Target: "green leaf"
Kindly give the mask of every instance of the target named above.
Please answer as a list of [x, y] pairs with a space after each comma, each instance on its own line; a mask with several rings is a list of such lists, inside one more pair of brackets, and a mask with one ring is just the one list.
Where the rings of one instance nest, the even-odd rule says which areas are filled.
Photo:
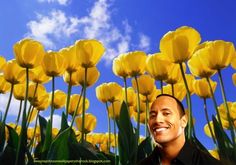
[[46, 131], [45, 141], [44, 141], [42, 150], [43, 156], [42, 154], [43, 157], [41, 158], [46, 158], [46, 156], [50, 147], [50, 146], [52, 142], [52, 131], [51, 133], [52, 130], [51, 125], [51, 121], [49, 120], [47, 124]]
[[152, 145], [152, 141], [151, 137], [147, 137], [146, 139], [139, 144], [138, 149], [137, 160], [138, 162], [150, 155], [153, 149]]
[[5, 143], [5, 123], [0, 122], [0, 154], [3, 152]]
[[9, 136], [8, 143], [9, 147], [11, 147], [17, 149], [18, 143], [19, 138], [17, 133], [16, 132], [12, 127], [8, 126], [7, 127], [9, 132]]
[[61, 121], [61, 128], [59, 133], [63, 131], [69, 127], [65, 113], [63, 111]]
[[46, 119], [39, 115], [39, 120], [40, 130], [41, 142], [44, 142], [46, 134], [46, 131], [47, 123]]
[[121, 108], [119, 120], [116, 121], [117, 125], [119, 129], [118, 136], [118, 146], [120, 163], [123, 164], [136, 164], [135, 159], [136, 161], [137, 151], [137, 147], [138, 147], [136, 139], [135, 129], [134, 129], [130, 120], [130, 117], [128, 112], [127, 105], [123, 101]]
[[48, 152], [47, 159], [52, 160], [67, 160], [69, 159], [69, 155], [70, 151], [69, 152], [69, 147], [68, 143], [70, 138], [69, 139], [71, 132], [71, 128], [68, 128], [63, 131], [54, 139], [50, 148]]
[[0, 156], [0, 164], [3, 165], [10, 165], [15, 163], [16, 153], [16, 148], [13, 148], [8, 145], [4, 148], [6, 149], [4, 151]]

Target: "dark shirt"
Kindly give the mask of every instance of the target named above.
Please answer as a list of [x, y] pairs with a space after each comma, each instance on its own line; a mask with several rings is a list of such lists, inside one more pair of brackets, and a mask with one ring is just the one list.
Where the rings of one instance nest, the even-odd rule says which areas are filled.
[[[186, 141], [183, 147], [180, 151], [176, 158], [171, 161], [171, 165], [222, 165], [222, 163], [218, 160], [214, 158], [209, 154], [202, 151], [195, 146], [189, 142]], [[161, 165], [160, 160], [160, 151], [157, 146], [152, 153], [146, 158], [141, 161], [140, 161], [138, 165]]]

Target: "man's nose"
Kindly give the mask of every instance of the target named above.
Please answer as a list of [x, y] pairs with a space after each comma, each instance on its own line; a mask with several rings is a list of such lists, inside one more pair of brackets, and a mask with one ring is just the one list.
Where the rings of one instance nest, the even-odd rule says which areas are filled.
[[164, 118], [163, 119], [163, 115], [159, 114], [157, 115], [156, 116], [156, 122], [163, 122]]

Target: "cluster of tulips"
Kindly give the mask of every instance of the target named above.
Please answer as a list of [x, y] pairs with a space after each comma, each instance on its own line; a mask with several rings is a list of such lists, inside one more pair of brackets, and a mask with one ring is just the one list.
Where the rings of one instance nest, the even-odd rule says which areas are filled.
[[[173, 95], [181, 100], [186, 99], [187, 104], [188, 124], [186, 132], [186, 137], [203, 150], [208, 150], [198, 142], [195, 132], [191, 95], [195, 94], [204, 100], [203, 112], [206, 117], [205, 133], [212, 139], [216, 149], [210, 151], [213, 156], [227, 163], [236, 162], [236, 140], [235, 136], [236, 118], [236, 102], [227, 102], [221, 70], [231, 65], [236, 70], [236, 55], [233, 43], [221, 40], [201, 42], [201, 36], [194, 28], [183, 26], [164, 35], [160, 41], [160, 52], [149, 55], [142, 51], [137, 51], [121, 54], [113, 60], [113, 73], [124, 80], [124, 87], [115, 82], [103, 83], [96, 87], [96, 96], [105, 106], [108, 122], [108, 130], [106, 134], [92, 132], [96, 125], [96, 117], [92, 114], [84, 112], [89, 108], [89, 101], [86, 97], [86, 90], [98, 80], [100, 73], [96, 67], [105, 50], [102, 44], [96, 40], [77, 40], [74, 45], [57, 51], [45, 51], [41, 43], [32, 39], [24, 39], [18, 42], [14, 46], [15, 59], [7, 61], [0, 56], [0, 93], [4, 94], [10, 91], [9, 99], [5, 110], [2, 114], [0, 120], [0, 164], [6, 164], [10, 156], [13, 164], [34, 164], [35, 161], [52, 160], [106, 160], [111, 164], [135, 164], [151, 152], [155, 144], [151, 140], [147, 124], [150, 105], [158, 94], [165, 93]], [[20, 102], [19, 112], [15, 123], [6, 123], [12, 96]], [[218, 74], [222, 95], [224, 102], [219, 104], [214, 96], [214, 92], [218, 84], [210, 78]], [[59, 130], [53, 127], [53, 116], [55, 109], [63, 109], [61, 116], [61, 126]], [[55, 90], [55, 77], [62, 77], [67, 86], [67, 93], [61, 90]], [[209, 117], [206, 102], [208, 98], [212, 99], [216, 116]], [[39, 112], [50, 109], [50, 119], [46, 120]], [[145, 138], [140, 136], [140, 123], [145, 126]], [[71, 94], [74, 86], [81, 86], [79, 94]], [[50, 82], [52, 90], [49, 94], [43, 84]], [[236, 86], [236, 73], [231, 77]], [[129, 78], [131, 79], [132, 87], [127, 86]], [[111, 118], [113, 122], [113, 132], [111, 132]], [[134, 127], [131, 118], [135, 120], [136, 126]], [[157, 89], [156, 81], [161, 82]], [[34, 127], [29, 126], [34, 121]]]

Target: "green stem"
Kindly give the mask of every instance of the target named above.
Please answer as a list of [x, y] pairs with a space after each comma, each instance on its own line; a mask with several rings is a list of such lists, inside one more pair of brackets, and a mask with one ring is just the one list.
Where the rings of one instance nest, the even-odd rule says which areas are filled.
[[41, 111], [38, 111], [36, 118], [35, 127], [34, 128], [33, 137], [30, 142], [29, 146], [30, 150], [30, 154], [32, 151], [33, 146], [32, 146], [34, 142], [36, 132], [38, 119], [39, 113]]
[[[38, 85], [39, 83], [36, 83], [35, 89], [34, 89], [34, 94], [33, 95], [32, 101], [34, 104], [36, 93], [38, 88]], [[29, 118], [29, 116], [31, 114], [31, 112], [34, 109], [32, 108], [32, 103], [30, 103], [30, 106], [27, 112], [27, 120]], [[31, 109], [32, 109], [32, 110]]]
[[139, 90], [139, 86], [137, 78], [137, 76], [135, 76], [135, 80], [137, 88], [137, 101], [138, 99], [137, 108], [138, 117], [137, 124], [137, 135], [136, 138], [137, 136], [136, 142], [137, 140], [137, 144], [139, 144], [140, 128], [140, 101]]
[[210, 88], [210, 90], [212, 98], [214, 105], [216, 111], [217, 117], [218, 118], [221, 129], [223, 129], [222, 123], [218, 108], [216, 100], [214, 95], [213, 90], [211, 86], [210, 81], [208, 77], [206, 77], [206, 79]]
[[20, 100], [20, 106], [17, 118], [16, 123], [16, 125], [14, 129], [16, 130], [16, 129], [18, 125], [19, 120], [21, 115], [22, 108], [22, 104], [23, 100]]
[[174, 89], [174, 84], [171, 84], [172, 94], [172, 96], [175, 96]]
[[204, 109], [205, 115], [209, 129], [214, 143], [216, 146], [216, 142], [215, 137], [213, 133], [213, 131], [211, 127], [210, 122], [208, 115], [207, 110], [206, 98], [203, 99], [204, 103]]
[[127, 82], [126, 77], [123, 77], [124, 81], [125, 95], [125, 100], [128, 107], [128, 102], [127, 89]]
[[76, 117], [79, 106], [82, 96], [84, 88], [82, 86], [81, 92], [79, 96], [80, 96], [77, 104], [75, 110], [73, 114], [71, 125], [70, 127], [72, 127], [74, 123], [75, 117]]
[[108, 106], [107, 101], [105, 104], [106, 104], [107, 115], [108, 119], [108, 152], [110, 152], [111, 136], [111, 125], [110, 127], [111, 123], [110, 125], [110, 120]]
[[235, 139], [235, 134], [233, 125], [232, 120], [230, 117], [230, 115], [229, 108], [227, 102], [226, 95], [225, 91], [222, 77], [220, 68], [218, 71], [218, 72], [220, 83], [221, 90], [224, 102], [225, 107], [227, 111], [227, 116], [229, 124], [230, 131], [231, 135], [232, 143], [233, 141], [233, 146], [236, 147], [235, 142], [236, 144]]
[[83, 97], [83, 101], [82, 116], [82, 135], [81, 138], [83, 144], [84, 141], [84, 131], [85, 117], [85, 106], [86, 92], [86, 88], [87, 74], [87, 69], [89, 68], [85, 67], [84, 70], [85, 68], [85, 75], [83, 87], [84, 89]]
[[11, 87], [10, 94], [8, 102], [6, 108], [3, 120], [3, 123], [5, 123], [9, 109], [11, 101], [14, 88], [14, 84], [12, 82]]
[[195, 133], [193, 124], [192, 115], [192, 111], [191, 98], [189, 88], [187, 83], [187, 79], [186, 79], [183, 67], [183, 64], [181, 63], [179, 63], [181, 71], [181, 72], [184, 82], [187, 93], [187, 103], [189, 111], [188, 118], [189, 119], [188, 122], [188, 128], [187, 139], [190, 140], [192, 139], [192, 135], [195, 136]]
[[72, 88], [71, 81], [72, 74], [70, 71], [69, 76], [69, 81], [67, 93], [66, 106], [66, 120], [68, 117], [68, 109], [70, 101], [70, 97]]
[[31, 111], [30, 109], [30, 113], [29, 116], [27, 118], [26, 128], [28, 129], [30, 123], [30, 119], [32, 116], [34, 107], [33, 106]]
[[54, 99], [55, 85], [55, 78], [56, 77], [52, 76], [52, 93], [51, 106], [50, 121], [51, 121], [50, 124], [51, 124], [51, 128], [50, 132], [52, 132], [53, 125], [53, 121], [54, 107]]
[[[21, 132], [19, 138], [17, 149], [16, 156], [15, 165], [21, 164], [23, 163], [24, 165], [25, 161], [25, 149], [27, 142], [27, 138], [26, 121], [27, 120], [26, 111], [28, 98], [28, 94], [29, 78], [29, 68], [26, 68], [26, 83], [25, 98], [24, 103], [23, 114], [21, 128]], [[21, 162], [18, 162], [19, 161]]]
[[149, 121], [146, 119], [150, 118], [148, 116], [149, 112], [148, 114], [149, 110], [149, 107], [148, 96], [146, 96], [146, 109], [145, 114], [146, 112], [145, 121], [145, 132], [146, 138], [150, 135], [147, 122]]
[[115, 115], [114, 103], [112, 101], [112, 107], [113, 115], [113, 119], [114, 133], [115, 147], [114, 146], [115, 154], [115, 165], [116, 165], [117, 159], [117, 146], [116, 133], [116, 128]]

